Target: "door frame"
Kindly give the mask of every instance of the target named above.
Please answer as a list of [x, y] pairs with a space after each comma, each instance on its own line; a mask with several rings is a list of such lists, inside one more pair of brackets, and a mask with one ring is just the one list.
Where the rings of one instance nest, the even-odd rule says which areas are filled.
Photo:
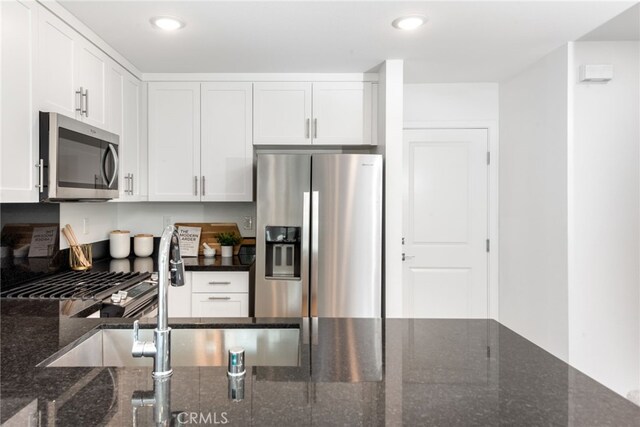
[[[438, 129], [451, 129], [455, 130], [468, 129], [480, 129], [487, 130], [488, 136], [488, 144], [490, 155], [490, 163], [488, 167], [488, 237], [490, 241], [490, 249], [488, 259], [488, 318], [499, 321], [499, 178], [499, 148], [498, 121], [492, 120], [481, 120], [477, 121], [405, 121], [403, 125], [403, 135], [405, 130]], [[404, 152], [404, 145], [402, 151]]]

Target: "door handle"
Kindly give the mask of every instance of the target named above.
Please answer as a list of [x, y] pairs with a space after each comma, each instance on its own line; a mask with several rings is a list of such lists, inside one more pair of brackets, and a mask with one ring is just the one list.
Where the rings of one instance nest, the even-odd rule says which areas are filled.
[[201, 179], [201, 195], [204, 196], [205, 196], [205, 176], [202, 176]]
[[[114, 169], [113, 174], [108, 183], [108, 188], [112, 188], [112, 186], [116, 179], [118, 174], [119, 165], [119, 161], [118, 156], [113, 144], [109, 144], [109, 153], [111, 153], [114, 163]], [[105, 177], [106, 182], [106, 172], [105, 168], [107, 155], [106, 157], [106, 153], [103, 162], [103, 177]]]
[[198, 176], [194, 176], [194, 195], [197, 196], [198, 196]]
[[212, 281], [208, 283], [211, 285], [229, 285], [232, 283], [227, 281], [225, 282]]
[[130, 175], [130, 194], [133, 195], [134, 193], [134, 175], [132, 172]]
[[75, 111], [81, 114], [82, 115], [83, 113], [82, 103], [83, 101], [83, 94], [84, 92], [83, 87], [80, 87], [79, 90], [75, 91], [76, 99], [76, 106]]
[[314, 139], [317, 138], [317, 133], [318, 135], [317, 129], [318, 131], [318, 126], [317, 122], [318, 124], [317, 118], [314, 118]]
[[39, 189], [39, 193], [43, 191], [44, 171], [44, 163], [43, 159], [39, 159], [38, 165], [37, 163], [36, 166], [39, 170], [39, 179], [38, 183], [35, 187]]
[[88, 106], [89, 100], [88, 89], [85, 89], [84, 95], [83, 95], [85, 99], [84, 107], [84, 111], [85, 117], [89, 118], [89, 113]]
[[210, 297], [207, 299], [212, 300], [229, 300], [232, 298], [230, 297]]

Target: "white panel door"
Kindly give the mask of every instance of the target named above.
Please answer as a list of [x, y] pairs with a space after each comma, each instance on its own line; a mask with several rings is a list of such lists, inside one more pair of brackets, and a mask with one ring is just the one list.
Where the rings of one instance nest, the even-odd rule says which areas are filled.
[[76, 85], [83, 89], [83, 111], [82, 120], [101, 128], [106, 129], [107, 126], [105, 101], [107, 65], [107, 56], [87, 41], [81, 41], [76, 43]]
[[306, 145], [311, 144], [311, 127], [312, 89], [311, 83], [301, 82], [260, 82], [254, 84], [253, 114], [254, 130], [253, 140], [254, 144], [275, 145]]
[[38, 143], [38, 109], [34, 104], [33, 74], [36, 70], [35, 59], [37, 40], [37, 4], [32, 1], [22, 1], [13, 0], [0, 2], [1, 31], [0, 36], [1, 91], [0, 91], [2, 118], [2, 125], [0, 131], [0, 202], [38, 202], [38, 172], [36, 165], [39, 156]]
[[251, 201], [253, 197], [253, 156], [252, 133], [252, 83], [232, 83], [203, 83], [201, 93], [202, 112], [201, 127], [201, 201]]
[[200, 83], [192, 83], [172, 82], [170, 83], [149, 83], [148, 108], [149, 124], [148, 128], [149, 178], [149, 201], [200, 201]]
[[327, 82], [313, 84], [313, 106], [312, 139], [314, 145], [362, 145], [371, 143], [371, 83], [359, 82]]
[[75, 93], [80, 89], [75, 80], [75, 62], [77, 33], [67, 25], [45, 9], [40, 6], [39, 11], [38, 46], [38, 88], [39, 110], [49, 112], [56, 112], [70, 117], [81, 118], [76, 109], [79, 105], [79, 96]]
[[122, 186], [121, 197], [123, 201], [129, 200], [134, 201], [141, 200], [141, 192], [142, 179], [141, 166], [144, 161], [142, 154], [141, 144], [145, 143], [141, 139], [141, 109], [142, 93], [141, 82], [135, 77], [125, 74], [123, 84], [123, 121], [121, 139], [121, 166]]
[[404, 204], [403, 208], [404, 246], [405, 257], [403, 275], [405, 302], [405, 316], [421, 318], [486, 318], [488, 314], [488, 257], [486, 243], [488, 236], [488, 170], [487, 163], [488, 135], [485, 129], [424, 129], [404, 131]]

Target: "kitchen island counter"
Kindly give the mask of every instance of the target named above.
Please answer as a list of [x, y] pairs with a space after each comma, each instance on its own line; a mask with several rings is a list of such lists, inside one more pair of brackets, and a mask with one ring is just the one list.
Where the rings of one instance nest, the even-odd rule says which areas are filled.
[[[173, 329], [185, 327], [241, 327], [247, 324], [299, 328], [299, 365], [278, 367], [248, 366], [244, 384], [244, 400], [230, 401], [226, 367], [175, 367], [168, 388], [171, 417], [186, 424], [267, 425], [440, 425], [444, 426], [539, 425], [595, 425], [640, 426], [640, 408], [591, 379], [495, 321], [488, 320], [346, 319], [170, 319]], [[11, 420], [25, 426], [29, 416], [40, 419], [42, 425], [134, 425], [154, 425], [153, 406], [134, 408], [131, 396], [153, 391], [152, 367], [102, 367], [48, 368], [35, 366], [95, 327], [112, 324], [117, 327], [130, 327], [131, 319], [75, 319], [59, 315], [62, 302], [1, 300], [0, 422]], [[154, 319], [144, 321], [151, 328]]]

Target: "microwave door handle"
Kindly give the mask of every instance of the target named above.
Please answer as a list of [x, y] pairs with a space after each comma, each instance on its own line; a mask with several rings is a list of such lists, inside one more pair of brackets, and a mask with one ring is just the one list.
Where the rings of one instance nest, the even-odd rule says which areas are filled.
[[113, 174], [109, 182], [108, 183], [108, 188], [111, 188], [116, 179], [117, 175], [118, 175], [119, 163], [117, 152], [114, 147], [113, 144], [109, 144], [109, 151], [111, 154], [113, 158], [114, 164], [114, 169]]

